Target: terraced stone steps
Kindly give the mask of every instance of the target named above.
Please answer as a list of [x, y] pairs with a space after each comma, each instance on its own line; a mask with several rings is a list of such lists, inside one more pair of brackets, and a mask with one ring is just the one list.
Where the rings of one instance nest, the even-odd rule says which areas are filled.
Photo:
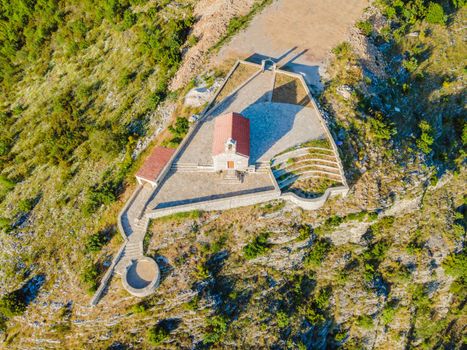
[[210, 172], [214, 171], [214, 170], [213, 166], [208, 164], [204, 165], [200, 165], [195, 163], [176, 163], [171, 166], [171, 171], [176, 172]]
[[308, 172], [304, 172], [300, 174], [292, 174], [288, 177], [280, 181], [278, 181], [278, 185], [281, 189], [290, 185], [297, 181], [302, 180], [308, 179], [310, 178], [321, 179], [325, 178], [336, 182], [339, 183], [341, 180], [340, 175], [336, 175], [336, 178], [331, 178], [327, 176], [322, 176], [324, 175], [319, 172], [314, 171], [310, 171]]
[[340, 176], [339, 168], [330, 166], [313, 163], [306, 164], [302, 164], [297, 166], [292, 166], [285, 168], [273, 170], [274, 177], [278, 178], [288, 173], [295, 174], [300, 173], [307, 170], [314, 170], [320, 172], [324, 174], [329, 174], [333, 175], [334, 174]]
[[225, 184], [241, 184], [243, 181], [243, 174], [242, 174], [237, 171], [227, 171], [223, 173], [222, 183]]

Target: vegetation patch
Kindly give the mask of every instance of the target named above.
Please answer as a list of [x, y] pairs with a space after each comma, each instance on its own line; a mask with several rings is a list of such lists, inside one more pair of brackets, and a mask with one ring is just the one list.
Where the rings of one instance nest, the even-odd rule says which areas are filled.
[[272, 3], [273, 0], [257, 0], [251, 9], [249, 13], [245, 15], [232, 18], [228, 24], [226, 32], [216, 45], [215, 45], [210, 49], [216, 51], [224, 45], [236, 34], [241, 30], [247, 27], [250, 22], [254, 17], [257, 14], [263, 10], [267, 6]]
[[243, 248], [243, 253], [246, 259], [250, 260], [262, 255], [266, 254], [270, 249], [271, 245], [272, 244], [268, 243], [269, 233], [267, 232], [263, 232], [257, 236], [249, 243]]
[[221, 102], [225, 98], [228, 96], [236, 89], [248, 80], [252, 76], [259, 71], [258, 67], [247, 64], [240, 63], [232, 74], [228, 79], [220, 92], [217, 96], [213, 103], [213, 107], [214, 106]]

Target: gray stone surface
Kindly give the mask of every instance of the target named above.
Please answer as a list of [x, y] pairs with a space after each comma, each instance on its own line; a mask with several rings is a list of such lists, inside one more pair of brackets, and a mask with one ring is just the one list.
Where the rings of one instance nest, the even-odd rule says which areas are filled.
[[221, 174], [213, 172], [182, 172], [176, 171], [171, 173], [155, 192], [153, 197], [148, 205], [148, 209], [151, 210], [209, 200], [236, 196], [251, 193], [261, 192], [274, 189], [274, 185], [271, 178], [268, 173], [250, 173], [246, 174], [242, 183], [225, 183]]
[[250, 119], [251, 137], [250, 146], [251, 150], [250, 159], [251, 162], [261, 162], [268, 161], [275, 155], [295, 145], [314, 139], [325, 138], [325, 132], [320, 123], [316, 110], [296, 105], [273, 103], [261, 103], [250, 106], [241, 112], [243, 115]]
[[229, 112], [239, 112], [250, 119], [251, 136], [250, 147], [251, 151], [250, 158], [250, 164], [268, 161], [276, 154], [299, 143], [314, 139], [325, 137], [325, 132], [320, 122], [318, 112], [314, 109], [296, 105], [275, 103], [269, 102], [272, 85], [273, 74], [268, 70], [256, 77], [241, 89], [227, 98], [210, 112], [208, 116], [185, 149], [177, 158], [176, 163], [203, 165], [212, 165], [212, 146], [214, 127], [214, 118]]

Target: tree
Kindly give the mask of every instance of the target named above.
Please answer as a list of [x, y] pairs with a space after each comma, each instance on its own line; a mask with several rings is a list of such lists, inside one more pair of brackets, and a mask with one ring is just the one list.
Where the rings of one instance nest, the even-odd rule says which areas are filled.
[[23, 314], [26, 309], [26, 304], [24, 298], [24, 296], [22, 292], [18, 290], [7, 294], [0, 299], [0, 314], [2, 314], [6, 317], [10, 317], [19, 315]]
[[421, 133], [420, 137], [416, 142], [417, 145], [423, 153], [428, 154], [430, 153], [432, 149], [431, 147], [434, 141], [434, 139], [432, 135], [433, 132], [432, 127], [427, 121], [424, 120], [420, 122], [419, 127], [421, 131]]
[[446, 19], [447, 19], [443, 8], [440, 4], [432, 2], [431, 1], [428, 7], [427, 14], [425, 18], [428, 23], [435, 24], [439, 24], [443, 25], [446, 23]]
[[219, 315], [209, 318], [207, 322], [208, 329], [208, 333], [204, 336], [203, 343], [206, 344], [215, 344], [222, 340], [227, 330], [227, 323], [225, 317]]
[[159, 324], [148, 330], [147, 335], [148, 342], [152, 344], [153, 345], [158, 345], [169, 337], [169, 332], [166, 328]]

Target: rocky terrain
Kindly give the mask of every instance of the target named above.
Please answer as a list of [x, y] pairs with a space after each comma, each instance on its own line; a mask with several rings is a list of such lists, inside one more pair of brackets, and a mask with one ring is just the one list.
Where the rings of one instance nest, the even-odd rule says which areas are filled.
[[[197, 108], [182, 105], [187, 91], [196, 86], [217, 86], [226, 67], [216, 69], [213, 47], [228, 34], [236, 40], [233, 22], [242, 22], [261, 1], [199, 0], [187, 5], [168, 1], [131, 1], [131, 11], [142, 14], [131, 27], [121, 30], [122, 23], [92, 22], [83, 43], [76, 28], [73, 34], [81, 49], [64, 54], [58, 35], [53, 34], [40, 53], [54, 51], [49, 69], [29, 63], [30, 74], [9, 88], [2, 74], [1, 133], [0, 164], [0, 262], [0, 348], [9, 349], [357, 349], [462, 349], [466, 343], [465, 182], [465, 96], [461, 93], [465, 82], [463, 29], [467, 14], [462, 1], [439, 1], [442, 10], [425, 1], [378, 2], [354, 16], [355, 27], [339, 29], [339, 40], [346, 41], [323, 53], [325, 57], [322, 92], [316, 96], [340, 149], [351, 193], [345, 198], [332, 198], [321, 210], [307, 212], [281, 201], [221, 212], [188, 212], [152, 221], [144, 243], [146, 254], [155, 258], [162, 270], [162, 283], [154, 295], [140, 300], [124, 292], [119, 277], [113, 278], [101, 302], [94, 308], [89, 303], [93, 290], [121, 243], [116, 227], [116, 215], [134, 189], [133, 176], [147, 148], [171, 136], [165, 128], [176, 116], [191, 115]], [[167, 24], [179, 36], [180, 61], [153, 71], [155, 44], [142, 33], [151, 28], [153, 21]], [[81, 138], [73, 151], [62, 152], [40, 142], [45, 126], [37, 122], [38, 115], [72, 120], [64, 125]], [[179, 95], [166, 93], [159, 83], [166, 78]], [[71, 88], [71, 104], [57, 97], [66, 86]], [[42, 149], [62, 155], [62, 159], [41, 159]], [[79, 76], [101, 85], [74, 86]], [[79, 115], [86, 131], [79, 130], [69, 115]], [[69, 3], [64, 9], [79, 15], [79, 5]], [[96, 141], [101, 138], [116, 148], [114, 152]], [[154, 15], [177, 19], [174, 26]], [[138, 47], [141, 41], [152, 47], [149, 53]], [[126, 141], [113, 140], [114, 133]], [[88, 91], [89, 101], [80, 95]], [[331, 9], [341, 16], [340, 7]]]

